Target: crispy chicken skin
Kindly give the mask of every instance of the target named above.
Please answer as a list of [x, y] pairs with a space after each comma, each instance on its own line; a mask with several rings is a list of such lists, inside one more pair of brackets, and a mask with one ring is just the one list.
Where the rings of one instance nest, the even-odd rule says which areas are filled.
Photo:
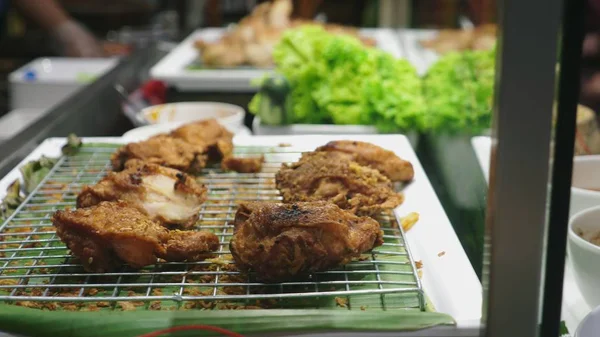
[[403, 203], [403, 196], [393, 190], [391, 181], [376, 170], [359, 164], [349, 159], [345, 153], [335, 152], [311, 152], [303, 154], [299, 162], [290, 165], [284, 164], [276, 175], [276, 184], [283, 197], [283, 202], [316, 201], [322, 200], [333, 202], [341, 208], [357, 214], [367, 215], [376, 213], [384, 209], [391, 209]]
[[206, 188], [191, 177], [181, 171], [152, 164], [144, 163], [138, 160], [132, 160], [127, 162], [125, 170], [117, 173], [111, 172], [94, 186], [85, 186], [77, 198], [77, 208], [83, 208], [92, 206], [104, 201], [112, 201], [121, 200], [125, 201], [152, 219], [164, 225], [175, 225], [187, 228], [193, 226], [197, 220], [201, 205], [206, 199]]
[[126, 144], [117, 150], [111, 157], [111, 161], [113, 170], [120, 171], [124, 169], [127, 161], [134, 159], [138, 159], [148, 163], [156, 164], [176, 169], [190, 173], [199, 173], [206, 164], [206, 156], [200, 151], [193, 146], [181, 140], [164, 135], [159, 135], [144, 141]]
[[186, 124], [176, 129], [171, 132], [171, 137], [179, 139], [189, 144], [194, 147], [196, 151], [207, 154], [209, 161], [217, 162], [231, 155], [233, 151], [233, 134], [220, 124], [214, 118], [202, 121]]
[[222, 170], [233, 171], [240, 173], [256, 173], [261, 171], [264, 160], [264, 155], [259, 157], [243, 157], [245, 158], [237, 157], [230, 157], [224, 158], [221, 164]]
[[200, 260], [210, 256], [210, 252], [219, 249], [219, 240], [216, 235], [208, 232], [180, 231], [170, 231], [165, 228], [125, 202], [102, 202], [95, 206], [78, 209], [73, 211], [59, 210], [53, 216], [52, 221], [58, 235], [75, 256], [79, 258], [85, 270], [92, 272], [107, 272], [115, 270], [125, 263], [134, 268], [139, 268], [156, 263], [158, 257], [170, 261], [191, 261]]
[[240, 205], [235, 220], [235, 231], [230, 243], [230, 249], [237, 266], [243, 270], [254, 270], [259, 280], [270, 282], [284, 281], [333, 268], [337, 266], [346, 264], [363, 253], [383, 244], [383, 234], [377, 221], [368, 217], [359, 217], [341, 209], [334, 204], [319, 202], [285, 204], [265, 202], [254, 202]]
[[404, 182], [411, 181], [414, 176], [414, 171], [411, 163], [396, 156], [392, 151], [386, 150], [376, 145], [370, 143], [357, 141], [345, 140], [339, 141], [332, 141], [323, 146], [319, 147], [316, 151], [334, 151], [348, 154], [350, 159], [362, 165], [370, 167], [379, 171], [391, 180]]

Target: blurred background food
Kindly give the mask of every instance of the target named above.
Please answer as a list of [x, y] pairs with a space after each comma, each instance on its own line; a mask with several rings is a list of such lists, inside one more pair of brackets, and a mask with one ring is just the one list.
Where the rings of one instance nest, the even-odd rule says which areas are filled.
[[203, 65], [211, 67], [233, 67], [243, 65], [249, 65], [257, 67], [268, 67], [273, 65], [272, 55], [274, 47], [280, 39], [285, 30], [306, 25], [319, 25], [329, 32], [337, 34], [345, 34], [355, 36], [362, 40], [367, 45], [374, 45], [375, 41], [368, 37], [361, 37], [356, 28], [335, 24], [327, 24], [315, 20], [297, 19], [292, 19], [293, 4], [291, 0], [276, 0], [272, 2], [265, 2], [255, 7], [249, 15], [240, 20], [238, 24], [216, 41], [207, 41], [200, 39], [195, 42], [195, 47], [199, 50]]
[[[224, 27], [238, 22], [251, 13], [254, 7], [269, 1], [253, 0], [118, 0], [54, 0], [71, 19], [95, 37], [103, 54], [121, 56], [130, 54], [136, 49], [154, 41], [178, 41], [198, 27]], [[423, 28], [458, 28], [460, 17], [467, 15], [476, 25], [494, 21], [494, 1], [486, 0], [452, 1], [414, 0], [357, 0], [353, 1], [335, 0], [293, 0], [291, 8], [286, 3], [283, 10], [275, 11], [280, 17], [275, 25], [296, 25], [317, 19], [335, 25], [325, 25], [330, 30], [341, 30], [355, 36], [357, 31], [348, 27], [400, 27]], [[25, 13], [16, 3], [21, 1], [26, 2], [31, 0], [0, 1], [0, 79], [0, 116], [10, 111], [8, 92], [8, 74], [23, 65], [39, 57], [64, 55], [52, 39], [48, 39], [48, 34], [32, 16]], [[252, 43], [244, 47], [251, 54], [250, 61], [259, 64], [272, 62], [263, 51], [273, 47], [275, 37], [281, 35], [280, 31], [256, 34], [260, 43]]]

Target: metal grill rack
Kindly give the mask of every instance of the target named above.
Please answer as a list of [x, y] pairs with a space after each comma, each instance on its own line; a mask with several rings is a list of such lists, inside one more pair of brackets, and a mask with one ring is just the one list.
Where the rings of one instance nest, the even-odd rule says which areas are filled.
[[281, 200], [275, 187], [274, 174], [283, 162], [292, 162], [300, 157], [301, 149], [288, 147], [236, 147], [236, 156], [253, 156], [264, 154], [266, 162], [262, 172], [255, 174], [244, 174], [224, 172], [217, 168], [207, 168], [198, 179], [208, 187], [209, 198], [202, 208], [196, 228], [212, 231], [219, 236], [221, 243], [216, 259], [189, 263], [161, 263], [139, 270], [132, 270], [124, 267], [116, 273], [86, 273], [56, 235], [51, 223], [52, 214], [57, 210], [74, 206], [76, 196], [83, 185], [96, 183], [110, 168], [108, 158], [117, 145], [96, 145], [85, 147], [75, 156], [61, 158], [40, 185], [29, 195], [25, 201], [0, 227], [0, 300], [27, 306], [51, 308], [58, 305], [67, 309], [82, 310], [90, 305], [107, 310], [132, 305], [148, 309], [207, 308], [308, 308], [389, 309], [404, 308], [425, 309], [425, 300], [415, 263], [405, 242], [402, 230], [393, 214], [383, 214], [378, 219], [384, 231], [385, 244], [346, 266], [312, 275], [308, 279], [276, 284], [266, 284], [255, 281], [252, 274], [247, 275], [236, 271], [227, 245], [233, 232], [232, 222], [238, 202], [253, 200]]

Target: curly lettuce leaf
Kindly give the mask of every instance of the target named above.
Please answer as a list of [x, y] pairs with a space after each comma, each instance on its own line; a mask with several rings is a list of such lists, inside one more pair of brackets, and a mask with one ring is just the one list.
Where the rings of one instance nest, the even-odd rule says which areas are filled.
[[[292, 88], [292, 122], [299, 123], [374, 124], [382, 131], [421, 130], [425, 127], [424, 116], [425, 107], [421, 91], [421, 82], [413, 66], [405, 60], [399, 60], [380, 50], [365, 47], [359, 40], [351, 36], [329, 34], [319, 26], [306, 26], [286, 32], [274, 50], [273, 57], [277, 66], [277, 72], [286, 77]], [[250, 104], [250, 111], [256, 114], [260, 105], [258, 101], [264, 98], [259, 93]]]
[[495, 53], [493, 49], [489, 51], [468, 51], [460, 53], [450, 53], [439, 59], [429, 70], [423, 81], [423, 94], [427, 103], [426, 128], [431, 132], [439, 132], [477, 134], [490, 127], [495, 73]]

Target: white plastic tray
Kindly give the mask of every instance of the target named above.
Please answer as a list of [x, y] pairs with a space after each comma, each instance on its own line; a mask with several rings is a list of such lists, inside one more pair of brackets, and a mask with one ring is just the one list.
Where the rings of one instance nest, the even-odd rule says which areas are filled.
[[[367, 141], [389, 149], [413, 164], [415, 172], [414, 181], [405, 188], [406, 201], [395, 210], [400, 217], [411, 212], [420, 212], [420, 220], [407, 234], [408, 243], [415, 259], [423, 262], [423, 274], [422, 283], [426, 294], [430, 299], [437, 311], [449, 314], [457, 321], [457, 327], [444, 327], [422, 332], [393, 335], [397, 336], [479, 336], [480, 321], [482, 310], [482, 287], [418, 159], [405, 136], [398, 135], [304, 136], [245, 136], [236, 137], [233, 143], [246, 146], [275, 146], [285, 143], [303, 150], [311, 150], [332, 140], [349, 139]], [[23, 161], [19, 166], [42, 155], [51, 156], [59, 156], [61, 147], [65, 142], [64, 138], [52, 138], [46, 140]], [[16, 167], [0, 181], [0, 196], [4, 194], [8, 185], [20, 176]], [[123, 143], [123, 138], [83, 138], [83, 142]]]
[[[198, 52], [194, 47], [194, 41], [201, 39], [208, 41], [218, 40], [226, 30], [222, 28], [209, 28], [195, 31], [182, 42], [150, 70], [151, 77], [164, 81], [182, 91], [209, 91], [232, 92], [254, 92], [258, 89], [250, 84], [251, 80], [262, 77], [271, 70], [265, 69], [246, 68], [187, 70], [188, 66], [198, 59]], [[372, 37], [377, 41], [377, 46], [397, 57], [402, 57], [402, 51], [398, 44], [397, 36], [393, 29], [361, 29], [360, 33], [365, 36]]]
[[76, 58], [55, 57], [51, 58], [38, 58], [12, 72], [9, 76], [11, 104], [11, 109], [47, 109], [62, 101], [84, 86], [94, 81], [115, 67], [120, 60], [116, 58]]
[[[562, 317], [568, 329], [571, 333], [575, 332], [577, 327], [583, 318], [593, 309], [585, 301], [575, 281], [573, 273], [568, 259], [566, 259], [565, 266], [563, 290], [563, 296]], [[490, 137], [484, 136], [478, 136], [471, 139], [472, 145], [487, 182], [489, 183], [489, 178], [491, 151], [492, 142]]]

